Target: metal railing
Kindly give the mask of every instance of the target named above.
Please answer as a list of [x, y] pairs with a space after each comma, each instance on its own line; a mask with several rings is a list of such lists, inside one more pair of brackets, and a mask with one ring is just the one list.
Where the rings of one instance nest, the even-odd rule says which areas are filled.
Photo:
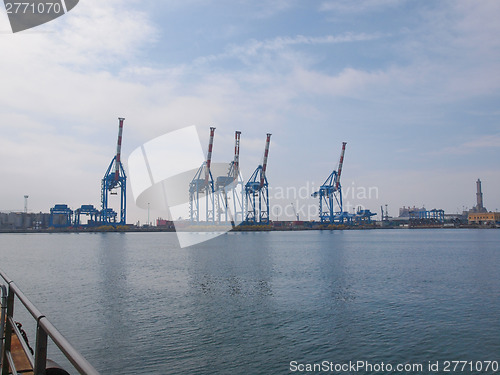
[[[46, 375], [47, 356], [48, 336], [81, 375], [99, 375], [92, 365], [76, 350], [34, 305], [8, 276], [0, 269], [0, 275], [7, 285], [0, 285], [1, 299], [1, 322], [0, 333], [2, 339], [0, 345], [0, 353], [2, 353], [1, 364], [1, 375], [18, 374], [16, 370], [11, 351], [12, 333], [16, 334], [27, 357], [33, 369], [34, 375]], [[36, 338], [34, 354], [32, 354], [30, 349], [23, 337], [13, 318], [15, 296], [20, 301], [36, 321], [37, 325], [36, 330]]]

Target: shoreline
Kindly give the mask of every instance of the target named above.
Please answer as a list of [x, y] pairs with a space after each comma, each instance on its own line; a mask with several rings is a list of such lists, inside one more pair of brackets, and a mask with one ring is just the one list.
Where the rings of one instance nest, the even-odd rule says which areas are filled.
[[[278, 227], [259, 225], [244, 225], [233, 228], [228, 231], [235, 232], [260, 232], [281, 231], [279, 232], [293, 231], [356, 230], [393, 229], [393, 230], [410, 229], [499, 229], [499, 226], [493, 226], [470, 224], [464, 224], [455, 226], [431, 225], [409, 226], [386, 226], [372, 225], [358, 226], [336, 225], [322, 225], [318, 224], [314, 226], [294, 226]], [[0, 229], [0, 234], [7, 233], [88, 233], [127, 232], [176, 232], [176, 228], [161, 227], [109, 226], [101, 227], [80, 227], [50, 228], [34, 229], [30, 228], [26, 229]], [[196, 227], [186, 228], [180, 228], [179, 232], [217, 232], [224, 228], [220, 226], [204, 226], [197, 229]], [[227, 232], [226, 229], [221, 231]]]

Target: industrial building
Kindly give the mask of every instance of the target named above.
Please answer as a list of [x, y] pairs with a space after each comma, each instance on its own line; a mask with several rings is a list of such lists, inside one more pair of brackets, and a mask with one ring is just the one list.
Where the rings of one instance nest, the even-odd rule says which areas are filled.
[[468, 220], [469, 224], [487, 225], [500, 224], [500, 212], [470, 212], [468, 216]]
[[0, 215], [0, 230], [11, 230], [34, 229], [41, 229], [49, 227], [50, 214], [41, 212], [39, 213], [15, 212], [2, 212]]
[[443, 223], [445, 215], [444, 210], [440, 209], [434, 209], [428, 210], [423, 207], [421, 208], [416, 208], [414, 205], [412, 208], [403, 206], [404, 207], [399, 209], [399, 218], [407, 218], [410, 220], [416, 220], [438, 222]]
[[487, 225], [493, 225], [500, 224], [500, 213], [496, 212], [489, 212], [484, 206], [483, 201], [482, 184], [479, 178], [476, 182], [476, 204], [468, 213], [468, 224]]
[[13, 211], [0, 213], [0, 230], [7, 231], [14, 230], [37, 229], [43, 229], [48, 227], [50, 223], [50, 215], [46, 213], [38, 212], [40, 213], [28, 213], [28, 195], [24, 195], [24, 212], [19, 212]]

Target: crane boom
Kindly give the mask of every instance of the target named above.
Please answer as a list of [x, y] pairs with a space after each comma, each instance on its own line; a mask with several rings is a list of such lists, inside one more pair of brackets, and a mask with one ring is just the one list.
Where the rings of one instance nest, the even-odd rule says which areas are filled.
[[269, 151], [270, 139], [272, 134], [268, 133], [267, 134], [265, 149], [263, 163], [262, 168], [260, 182], [260, 187], [263, 187], [265, 179], [265, 175], [267, 167], [268, 155]]
[[233, 165], [233, 176], [234, 180], [237, 180], [239, 175], [239, 161], [240, 141], [241, 131], [236, 131], [235, 134], [235, 151]]
[[214, 137], [215, 127], [210, 127], [210, 133], [209, 144], [208, 148], [206, 164], [205, 173], [205, 185], [207, 185], [209, 180], [210, 172], [210, 168], [212, 155], [213, 141]]
[[337, 174], [336, 182], [335, 187], [336, 191], [339, 188], [340, 180], [342, 169], [344, 159], [345, 149], [347, 142], [343, 142], [342, 145], [342, 149], [340, 158], [339, 163]]
[[124, 118], [119, 118], [119, 128], [117, 145], [117, 149], [115, 163], [115, 173], [114, 180], [117, 181], [119, 180], [120, 164], [121, 155], [121, 151], [122, 135]]

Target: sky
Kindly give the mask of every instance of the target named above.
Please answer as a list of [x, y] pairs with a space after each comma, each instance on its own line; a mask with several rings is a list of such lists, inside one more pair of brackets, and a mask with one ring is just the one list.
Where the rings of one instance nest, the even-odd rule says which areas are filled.
[[[338, 165], [342, 141], [347, 143], [342, 179], [345, 207], [365, 207], [379, 214], [381, 205], [388, 204], [389, 214], [397, 217], [399, 207], [414, 206], [443, 209], [451, 214], [475, 206], [476, 179], [481, 178], [486, 209], [500, 210], [500, 1], [426, 1], [384, 0], [334, 1], [276, 0], [272, 1], [150, 0], [83, 0], [64, 16], [36, 28], [12, 34], [4, 6], [0, 7], [0, 172], [1, 180], [0, 211], [22, 210], [26, 193], [30, 212], [47, 212], [56, 204], [64, 203], [75, 209], [84, 204], [100, 205], [100, 182], [115, 152], [119, 117], [125, 117], [122, 157], [126, 171], [129, 153], [150, 140], [177, 129], [196, 124], [206, 151], [210, 126], [216, 126], [213, 156], [214, 163], [232, 161], [234, 130], [242, 131], [240, 165], [247, 179], [263, 158], [266, 133], [272, 133], [267, 175], [271, 189], [271, 219], [293, 219], [292, 202], [302, 218], [316, 219], [317, 201], [309, 196]], [[128, 223], [147, 222], [147, 212], [135, 206], [133, 194], [128, 188]], [[169, 215], [152, 210], [150, 220]]]

